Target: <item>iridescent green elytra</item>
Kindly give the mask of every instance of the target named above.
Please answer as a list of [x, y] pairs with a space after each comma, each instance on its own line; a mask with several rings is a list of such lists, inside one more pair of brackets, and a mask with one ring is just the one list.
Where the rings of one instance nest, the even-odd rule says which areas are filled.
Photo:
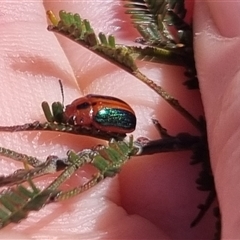
[[110, 108], [106, 107], [97, 112], [97, 113], [94, 118], [95, 121], [105, 126], [116, 126], [120, 128], [131, 129], [135, 128], [136, 122], [136, 117], [131, 112], [121, 109], [114, 108]]

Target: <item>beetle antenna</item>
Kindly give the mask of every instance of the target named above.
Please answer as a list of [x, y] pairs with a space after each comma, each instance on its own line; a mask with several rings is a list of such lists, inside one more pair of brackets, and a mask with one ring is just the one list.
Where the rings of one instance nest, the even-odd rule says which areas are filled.
[[62, 97], [62, 104], [64, 107], [64, 96], [63, 85], [61, 79], [59, 79], [59, 83]]

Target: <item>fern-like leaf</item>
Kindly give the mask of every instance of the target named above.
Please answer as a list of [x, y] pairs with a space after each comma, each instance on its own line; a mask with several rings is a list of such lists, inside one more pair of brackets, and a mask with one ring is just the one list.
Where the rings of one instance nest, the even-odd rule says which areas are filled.
[[60, 11], [59, 15], [60, 19], [59, 21], [56, 20], [56, 16], [50, 11], [47, 12], [49, 18], [53, 25], [48, 26], [48, 30], [62, 34], [67, 37], [93, 52], [104, 58], [125, 69], [130, 72], [134, 71], [138, 68], [135, 64], [134, 60], [128, 51], [128, 48], [119, 45], [117, 47], [115, 43], [115, 39], [112, 35], [108, 36], [104, 35], [106, 34], [101, 33], [97, 36], [88, 20], [82, 20], [79, 14], [66, 13], [65, 11]]
[[[198, 80], [196, 76], [196, 72], [193, 51], [193, 44], [192, 27], [184, 21], [186, 11], [184, 3], [184, 0], [123, 0], [128, 3], [124, 5], [127, 9], [126, 13], [130, 14], [134, 25], [137, 29], [143, 38], [137, 39], [137, 42], [143, 43], [148, 46], [147, 52], [143, 47], [143, 50], [139, 51], [140, 49], [134, 48], [139, 53], [138, 58], [145, 60], [149, 60], [169, 64], [180, 65], [185, 66], [186, 70], [185, 74], [189, 79], [184, 84], [190, 89], [194, 89], [198, 88]], [[162, 50], [168, 51], [167, 53], [159, 54], [156, 58], [156, 52], [165, 52]], [[150, 46], [155, 47], [150, 50]]]
[[[94, 150], [86, 149], [76, 154], [72, 151], [68, 151], [67, 158], [62, 159], [55, 157], [56, 163], [60, 161], [64, 163], [65, 165], [64, 169], [60, 175], [46, 187], [42, 191], [33, 183], [30, 174], [27, 180], [29, 186], [18, 185], [4, 190], [0, 193], [0, 229], [10, 223], [17, 223], [26, 217], [30, 211], [39, 211], [43, 206], [52, 202], [63, 200], [73, 197], [91, 188], [107, 177], [114, 177], [120, 170], [123, 164], [133, 155], [137, 154], [139, 147], [134, 146], [132, 135], [128, 142], [124, 141], [117, 141], [112, 139], [107, 146], [99, 146]], [[79, 168], [86, 164], [91, 164], [98, 170], [98, 174], [95, 175], [86, 183], [73, 189], [66, 191], [60, 191], [61, 184], [71, 177]]]
[[75, 154], [71, 150], [68, 154], [67, 160], [58, 158], [59, 162], [63, 160], [68, 162], [68, 166], [66, 166], [60, 175], [46, 187], [42, 191], [32, 182], [31, 175], [27, 180], [29, 186], [18, 185], [4, 190], [0, 193], [0, 228], [1, 228], [12, 222], [13, 223], [17, 223], [21, 220], [27, 217], [28, 213], [31, 211], [36, 211], [40, 210], [43, 206], [52, 202], [57, 194], [61, 191], [58, 189], [62, 183], [72, 176], [72, 174], [76, 172], [78, 168], [82, 166], [86, 161], [84, 160], [89, 157], [87, 152], [87, 157], [85, 151]]
[[[176, 48], [179, 43], [186, 44], [186, 35], [191, 29], [189, 25], [184, 22], [186, 11], [184, 4], [184, 0], [123, 0], [127, 2], [124, 6], [127, 8], [126, 13], [131, 15], [132, 21], [134, 25], [147, 43], [148, 44], [160, 46], [172, 49], [172, 48]], [[177, 31], [174, 34], [174, 28]]]
[[22, 185], [17, 185], [16, 187], [12, 187], [2, 191], [0, 194], [0, 204], [1, 202], [0, 211], [0, 228], [1, 228], [12, 222], [17, 224], [21, 220], [27, 217], [29, 211], [37, 211], [43, 207], [46, 203], [50, 197], [53, 191], [42, 191], [38, 188], [29, 180], [29, 188]]
[[82, 165], [86, 164], [90, 164], [94, 166], [99, 172], [93, 176], [88, 182], [80, 186], [74, 188], [67, 191], [59, 192], [53, 200], [56, 201], [64, 200], [75, 196], [91, 188], [100, 182], [107, 177], [114, 177], [118, 173], [119, 173], [123, 165], [129, 160], [131, 156], [137, 155], [141, 150], [140, 144], [135, 145], [133, 141], [133, 137], [131, 135], [128, 141], [117, 141], [114, 139], [110, 140], [107, 146], [98, 146], [94, 151], [86, 152], [85, 157], [81, 159], [83, 160]]

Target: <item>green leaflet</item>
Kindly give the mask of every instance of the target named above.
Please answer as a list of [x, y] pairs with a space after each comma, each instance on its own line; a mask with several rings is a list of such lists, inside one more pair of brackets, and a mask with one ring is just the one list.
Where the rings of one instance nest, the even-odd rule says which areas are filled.
[[[17, 223], [21, 220], [27, 217], [27, 216], [30, 211], [37, 211], [46, 205], [52, 202], [63, 200], [73, 197], [94, 186], [107, 177], [113, 177], [119, 172], [123, 165], [131, 156], [136, 154], [139, 150], [133, 143], [133, 139], [131, 136], [128, 141], [122, 141], [110, 140], [107, 146], [101, 146], [94, 150], [84, 150], [78, 153], [71, 151], [67, 152], [67, 158], [60, 158], [53, 156], [48, 159], [55, 163], [55, 172], [59, 170], [63, 170], [61, 174], [54, 179], [48, 186], [41, 190], [32, 182], [32, 178], [42, 176], [41, 172], [35, 175], [29, 174], [33, 171], [42, 167], [42, 172], [46, 173], [48, 172], [44, 172], [47, 161], [42, 164], [37, 168], [29, 169], [25, 169], [26, 178], [22, 178], [22, 172], [19, 171], [5, 178], [9, 179], [9, 184], [16, 184], [20, 181], [24, 181], [28, 182], [28, 186], [22, 185], [17, 185], [6, 189], [0, 192], [0, 228], [1, 228], [12, 222]], [[65, 191], [61, 191], [60, 186], [76, 172], [79, 168], [86, 164], [91, 164], [98, 170], [98, 174], [81, 186]], [[9, 156], [13, 156], [10, 150], [2, 151], [3, 152], [8, 152]], [[25, 155], [25, 159], [32, 159], [32, 157]], [[18, 155], [15, 151], [14, 155]], [[20, 178], [18, 178], [18, 174], [20, 174]], [[12, 178], [12, 182], [10, 182], [11, 176]]]

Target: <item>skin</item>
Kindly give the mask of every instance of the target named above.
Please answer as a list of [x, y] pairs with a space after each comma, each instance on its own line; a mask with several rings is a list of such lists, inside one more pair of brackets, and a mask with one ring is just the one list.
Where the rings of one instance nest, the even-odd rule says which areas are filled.
[[[11, 125], [27, 123], [35, 120], [44, 121], [41, 105], [41, 101], [62, 101], [58, 79], [62, 80], [66, 104], [81, 96], [91, 93], [116, 96], [129, 103], [136, 112], [138, 122], [134, 137], [144, 136], [153, 139], [160, 137], [151, 122], [151, 118], [157, 118], [172, 135], [186, 131], [197, 135], [197, 131], [188, 122], [147, 87], [133, 77], [82, 48], [69, 40], [46, 31], [47, 21], [44, 11], [51, 9], [56, 13], [61, 9], [79, 13], [85, 18], [89, 19], [96, 30], [115, 35], [119, 43], [130, 44], [138, 35], [129, 23], [129, 19], [118, 1], [105, 2], [93, 1], [87, 3], [83, 1], [54, 2], [50, 1], [20, 2], [6, 2], [2, 3], [0, 12], [1, 32], [0, 52], [1, 60], [1, 83], [4, 90], [0, 92], [1, 112], [0, 125]], [[132, 159], [126, 164], [119, 175], [113, 179], [107, 179], [92, 189], [70, 200], [48, 205], [38, 212], [30, 213], [29, 217], [18, 224], [11, 224], [1, 230], [0, 239], [23, 239], [29, 238], [47, 239], [129, 239], [211, 239], [214, 233], [215, 219], [210, 210], [198, 226], [192, 229], [188, 227], [198, 212], [196, 206], [205, 201], [206, 193], [197, 191], [195, 182], [201, 167], [189, 165], [191, 152], [162, 154]], [[238, 94], [238, 59], [239, 31], [234, 24], [239, 14], [224, 18], [240, 7], [238, 2], [227, 3], [223, 2], [200, 1], [195, 4], [194, 27], [195, 35], [195, 53], [202, 98], [206, 116], [212, 165], [222, 214], [223, 238], [236, 239], [240, 237], [236, 223], [239, 222], [239, 188], [240, 182], [238, 161], [240, 152], [238, 146]], [[8, 148], [43, 159], [52, 154], [64, 157], [68, 149], [80, 150], [91, 147], [102, 142], [96, 139], [57, 133], [35, 132], [1, 133], [0, 146]], [[173, 95], [196, 117], [202, 114], [200, 95], [195, 91], [188, 91], [181, 84], [185, 79], [180, 68], [154, 64], [140, 63], [141, 70]], [[79, 184], [91, 175], [91, 168], [84, 168], [65, 184], [66, 188]], [[23, 165], [1, 157], [1, 174], [8, 174]], [[55, 175], [38, 180], [40, 186], [46, 185]]]

